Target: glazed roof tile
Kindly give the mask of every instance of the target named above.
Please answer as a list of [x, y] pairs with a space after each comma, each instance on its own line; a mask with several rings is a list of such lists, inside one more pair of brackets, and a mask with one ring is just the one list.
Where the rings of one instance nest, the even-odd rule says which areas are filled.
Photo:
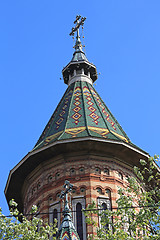
[[63, 140], [78, 138], [87, 137], [87, 136], [113, 140], [123, 141], [129, 143], [131, 142], [128, 137], [112, 114], [107, 107], [91, 84], [84, 82], [78, 81], [80, 82], [75, 82], [68, 87], [65, 93], [52, 116], [49, 121], [35, 146], [33, 150], [38, 149], [46, 145], [48, 145], [56, 141]]

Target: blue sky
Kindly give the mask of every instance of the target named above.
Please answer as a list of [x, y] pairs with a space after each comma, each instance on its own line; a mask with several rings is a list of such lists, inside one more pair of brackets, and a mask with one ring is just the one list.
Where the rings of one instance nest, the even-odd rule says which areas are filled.
[[3, 191], [10, 171], [34, 146], [67, 87], [60, 78], [62, 77], [61, 70], [71, 59], [73, 52], [73, 41], [69, 34], [77, 13], [87, 18], [84, 27], [84, 41], [87, 58], [97, 66], [97, 71], [101, 73], [96, 83], [95, 88], [134, 144], [140, 147], [151, 155], [160, 154], [160, 143], [159, 139], [160, 131], [160, 102], [159, 98], [160, 78], [160, 0], [138, 0], [87, 0], [76, 1], [32, 0], [10, 0], [6, 1], [2, 0], [0, 4], [0, 82], [1, 86], [0, 97], [1, 110], [0, 127], [1, 136], [0, 145], [0, 204], [4, 213], [8, 214], [7, 206]]

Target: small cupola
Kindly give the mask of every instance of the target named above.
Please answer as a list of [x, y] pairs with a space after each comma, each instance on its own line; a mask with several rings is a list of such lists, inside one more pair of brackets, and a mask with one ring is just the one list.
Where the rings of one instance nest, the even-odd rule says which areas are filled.
[[83, 26], [84, 22], [86, 18], [80, 17], [82, 16], [77, 16], [75, 21], [74, 23], [76, 24], [75, 28], [72, 28], [72, 30], [70, 34], [72, 36], [74, 36], [75, 32], [77, 32], [76, 41], [74, 48], [75, 48], [75, 53], [74, 51], [72, 59], [67, 66], [63, 68], [62, 72], [64, 81], [65, 84], [69, 85], [77, 81], [85, 81], [91, 84], [97, 80], [97, 73], [96, 66], [93, 64], [89, 62], [82, 49], [82, 46], [80, 38], [79, 31], [80, 26]]

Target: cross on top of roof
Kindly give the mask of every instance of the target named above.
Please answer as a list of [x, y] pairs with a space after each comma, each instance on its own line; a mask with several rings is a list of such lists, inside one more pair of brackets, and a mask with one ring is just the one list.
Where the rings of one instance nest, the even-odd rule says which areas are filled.
[[75, 50], [82, 50], [82, 45], [80, 39], [79, 30], [80, 26], [83, 26], [84, 24], [85, 19], [86, 21], [86, 17], [82, 17], [79, 15], [77, 15], [76, 17], [76, 21], [75, 19], [74, 24], [76, 24], [76, 26], [72, 28], [72, 30], [69, 35], [72, 36], [74, 36], [75, 32], [77, 32], [76, 40], [75, 47], [74, 45]]
[[79, 15], [76, 16], [76, 21], [75, 19], [74, 24], [76, 24], [76, 26], [72, 28], [72, 30], [69, 35], [72, 36], [74, 36], [74, 34], [77, 30], [77, 35], [79, 32], [80, 25], [81, 26], [85, 25], [84, 24], [85, 19], [86, 21], [86, 17], [82, 17]]

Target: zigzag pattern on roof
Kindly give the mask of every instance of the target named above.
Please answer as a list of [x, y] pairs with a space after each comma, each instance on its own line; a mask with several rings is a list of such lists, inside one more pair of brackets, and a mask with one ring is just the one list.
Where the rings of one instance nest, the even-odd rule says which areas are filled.
[[78, 81], [80, 82], [75, 82], [68, 87], [65, 93], [52, 116], [45, 128], [36, 145], [34, 149], [37, 149], [50, 144], [54, 142], [54, 141], [71, 139], [76, 138], [86, 137], [88, 136], [108, 139], [122, 141], [129, 143], [131, 142], [128, 137], [112, 114], [102, 100], [92, 85], [86, 82], [82, 82]]

